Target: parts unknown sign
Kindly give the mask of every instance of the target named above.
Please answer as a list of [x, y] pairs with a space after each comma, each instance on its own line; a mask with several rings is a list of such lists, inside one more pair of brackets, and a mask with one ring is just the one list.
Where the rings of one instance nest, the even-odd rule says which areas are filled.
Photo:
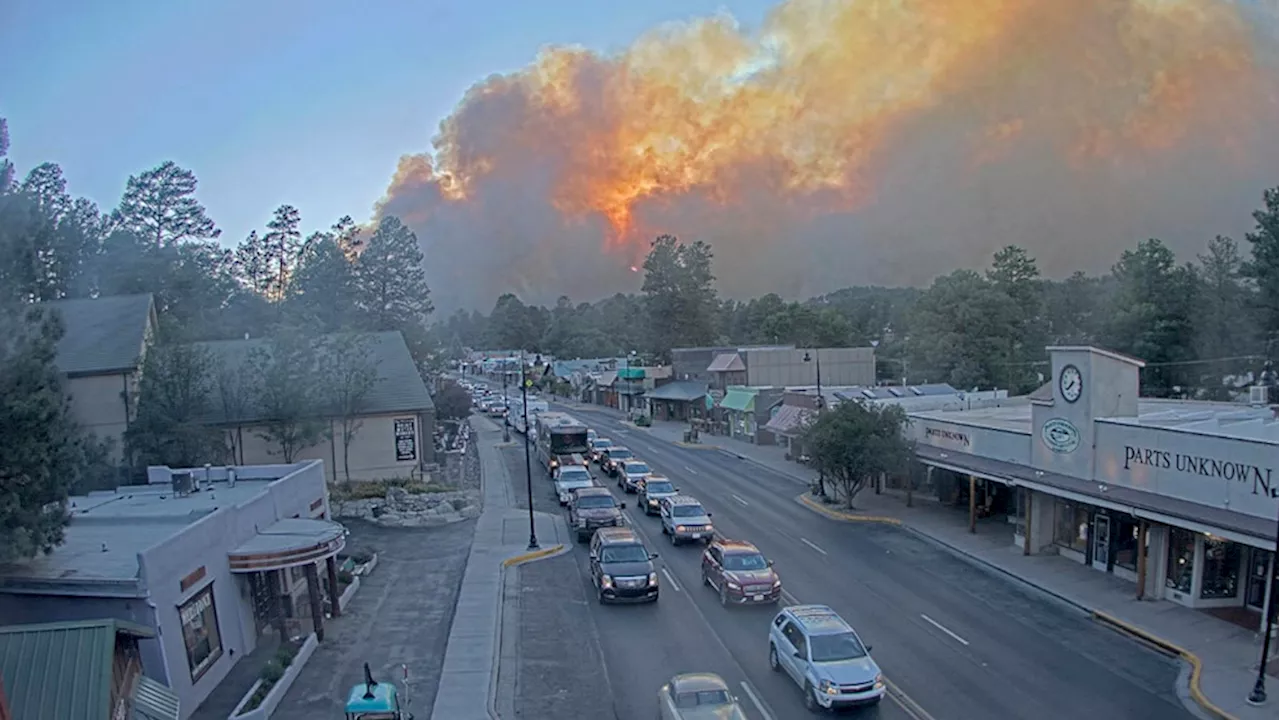
[[417, 460], [417, 447], [416, 420], [412, 418], [394, 419], [394, 428], [396, 459], [397, 462], [413, 461]]

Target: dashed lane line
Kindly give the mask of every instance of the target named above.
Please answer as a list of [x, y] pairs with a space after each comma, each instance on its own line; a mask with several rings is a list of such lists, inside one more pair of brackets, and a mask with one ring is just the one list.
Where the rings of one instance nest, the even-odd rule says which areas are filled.
[[740, 504], [745, 507], [749, 505], [749, 504], [746, 500], [735, 494], [731, 494], [731, 496], [734, 500]]
[[921, 614], [920, 617], [933, 626], [961, 644], [965, 646], [969, 646], [969, 642], [957, 634], [931, 618], [925, 614]]
[[772, 715], [768, 712], [759, 698], [748, 682], [742, 681], [740, 684], [744, 691], [764, 720], [772, 720]]
[[680, 592], [681, 588], [667, 568], [665, 566], [660, 568], [663, 575], [671, 586], [676, 592]]
[[829, 554], [826, 551], [814, 543], [805, 538], [801, 537], [800, 541], [814, 550], [825, 556], [825, 555]]

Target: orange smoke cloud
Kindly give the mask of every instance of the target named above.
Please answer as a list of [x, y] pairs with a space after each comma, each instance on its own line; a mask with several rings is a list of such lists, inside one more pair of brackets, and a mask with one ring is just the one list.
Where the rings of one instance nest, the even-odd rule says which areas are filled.
[[[894, 234], [905, 231], [936, 246], [947, 223], [906, 195], [912, 187], [935, 187], [953, 205], [983, 204], [982, 213], [952, 215], [952, 247], [928, 273], [948, 270], [946, 263], [982, 263], [992, 245], [1029, 244], [1051, 261], [1063, 248], [1033, 246], [1018, 189], [1031, 176], [1044, 185], [1043, 204], [1058, 204], [1058, 218], [1089, 217], [1113, 249], [1092, 264], [1105, 268], [1146, 223], [1132, 217], [1107, 224], [1113, 193], [1098, 193], [1099, 176], [1115, 182], [1154, 182], [1172, 167], [1209, 165], [1245, 198], [1196, 205], [1214, 221], [1253, 205], [1263, 185], [1274, 184], [1275, 163], [1259, 168], [1239, 148], [1275, 149], [1275, 38], [1260, 39], [1239, 5], [1223, 0], [791, 0], [776, 7], [756, 32], [746, 32], [728, 15], [657, 28], [614, 57], [571, 48], [548, 49], [521, 73], [492, 77], [471, 89], [440, 129], [431, 154], [404, 157], [378, 212], [399, 214], [434, 249], [443, 279], [474, 272], [474, 286], [458, 284], [459, 303], [487, 305], [497, 293], [513, 289], [538, 302], [565, 293], [581, 299], [636, 287], [628, 270], [658, 230], [712, 239], [723, 288], [754, 293], [771, 273], [779, 291], [804, 292], [851, 284], [847, 273], [825, 276], [811, 264], [859, 266], [861, 281], [920, 282], [899, 272], [908, 259], [893, 256]], [[1133, 214], [1156, 214], [1175, 190], [1132, 191]], [[569, 254], [596, 270], [597, 281], [559, 270]], [[881, 270], [864, 268], [868, 249]], [[857, 240], [839, 225], [858, 225]], [[1205, 238], [1229, 228], [1205, 227]]]

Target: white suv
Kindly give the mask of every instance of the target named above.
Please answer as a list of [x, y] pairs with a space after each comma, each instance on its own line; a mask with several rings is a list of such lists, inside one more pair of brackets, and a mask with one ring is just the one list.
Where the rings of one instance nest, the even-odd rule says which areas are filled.
[[774, 618], [769, 631], [769, 663], [772, 670], [786, 673], [803, 689], [805, 707], [814, 712], [826, 709], [879, 703], [885, 692], [884, 679], [879, 667], [870, 656], [871, 647], [864, 645], [852, 627], [830, 608], [822, 605], [798, 605], [785, 608]]
[[705, 510], [696, 498], [685, 495], [673, 495], [660, 499], [659, 511], [663, 534], [668, 535], [673, 545], [677, 545], [686, 540], [698, 541], [708, 544], [714, 539], [714, 528], [710, 519], [711, 513]]

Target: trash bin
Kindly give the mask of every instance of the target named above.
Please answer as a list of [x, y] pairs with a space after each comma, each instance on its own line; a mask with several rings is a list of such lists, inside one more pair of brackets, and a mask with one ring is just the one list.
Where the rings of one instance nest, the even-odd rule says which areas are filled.
[[686, 429], [683, 433], [683, 441], [686, 443], [692, 443], [692, 431]]

